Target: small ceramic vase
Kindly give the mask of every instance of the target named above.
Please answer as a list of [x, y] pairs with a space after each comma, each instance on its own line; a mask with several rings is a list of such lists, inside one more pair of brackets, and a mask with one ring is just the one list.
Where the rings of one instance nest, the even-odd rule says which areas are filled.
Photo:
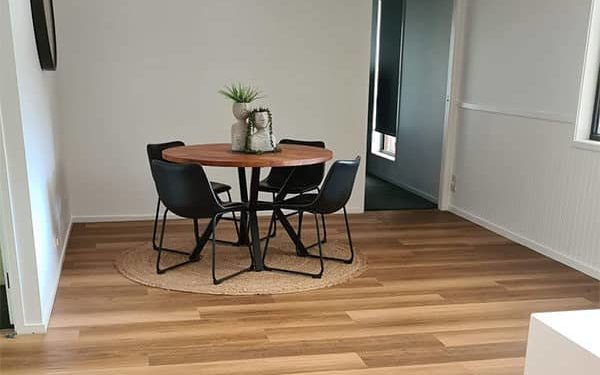
[[248, 107], [247, 103], [234, 103], [232, 109], [233, 114], [237, 121], [231, 126], [231, 145], [232, 151], [245, 151], [246, 146], [247, 132], [247, 127], [246, 120], [248, 116]]
[[269, 127], [271, 126], [269, 123], [269, 117], [267, 112], [255, 112], [254, 115], [254, 123], [256, 131], [248, 137], [250, 137], [249, 146], [252, 151], [257, 152], [269, 152], [274, 150]]

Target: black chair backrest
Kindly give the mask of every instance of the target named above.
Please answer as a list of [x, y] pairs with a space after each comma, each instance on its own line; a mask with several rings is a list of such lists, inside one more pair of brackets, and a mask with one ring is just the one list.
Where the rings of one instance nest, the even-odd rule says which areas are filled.
[[185, 143], [181, 141], [173, 141], [164, 143], [156, 144], [147, 144], [147, 153], [150, 166], [153, 160], [164, 160], [162, 156], [162, 152], [167, 149], [180, 146], [185, 146]]
[[328, 214], [336, 212], [344, 207], [350, 198], [360, 162], [360, 156], [353, 160], [339, 160], [333, 163], [329, 170], [317, 199], [313, 202], [314, 211], [324, 214]]
[[[314, 187], [319, 186], [324, 176], [325, 166], [324, 162], [319, 164], [296, 167], [295, 172], [288, 182], [287, 188], [292, 191], [306, 187]], [[289, 175], [294, 168], [286, 167], [279, 167], [271, 169], [266, 179], [269, 184], [273, 186], [280, 187], [284, 184]], [[282, 139], [279, 144], [301, 145], [321, 148], [325, 148], [325, 143], [322, 141], [309, 141], [286, 139]]]
[[152, 174], [159, 197], [168, 210], [179, 216], [187, 218], [210, 218], [223, 209], [214, 194], [204, 170], [201, 166], [192, 164], [177, 164], [159, 160], [152, 160], [151, 165]]

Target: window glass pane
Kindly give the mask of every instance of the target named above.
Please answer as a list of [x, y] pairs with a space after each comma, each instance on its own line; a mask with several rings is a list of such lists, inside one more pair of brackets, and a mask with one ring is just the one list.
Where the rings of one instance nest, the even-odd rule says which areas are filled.
[[390, 154], [395, 155], [396, 153], [396, 137], [391, 136], [387, 135], [383, 135], [383, 138], [381, 151]]

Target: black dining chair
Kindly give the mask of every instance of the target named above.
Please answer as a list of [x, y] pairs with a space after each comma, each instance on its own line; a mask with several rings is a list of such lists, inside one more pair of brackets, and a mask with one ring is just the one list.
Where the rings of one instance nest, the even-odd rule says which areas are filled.
[[[150, 166], [153, 160], [159, 160], [163, 161], [162, 152], [167, 149], [181, 146], [185, 146], [185, 143], [181, 141], [172, 141], [168, 142], [155, 144], [147, 144], [147, 154]], [[226, 202], [232, 202], [231, 192], [232, 186], [223, 183], [211, 181], [210, 184], [217, 195], [217, 197], [221, 194], [226, 194], [227, 198]], [[154, 250], [158, 250], [157, 240], [156, 238], [157, 234], [159, 213], [160, 213], [161, 202], [160, 197], [157, 201], [155, 216], [153, 228], [152, 243]], [[238, 238], [239, 243], [239, 234], [238, 219], [233, 212], [232, 217], [222, 218], [225, 220], [233, 221]], [[168, 249], [162, 249], [165, 251], [179, 253], [185, 253], [178, 250]], [[234, 244], [228, 241], [218, 241], [221, 242]], [[197, 225], [193, 230], [198, 231]]]
[[[325, 169], [325, 163], [296, 167], [282, 167], [272, 168], [266, 178], [259, 182], [259, 192], [271, 193], [274, 201], [278, 192], [280, 192], [285, 184], [286, 190], [286, 194], [304, 194], [313, 191], [319, 191], [319, 186], [323, 180]], [[278, 144], [286, 144], [325, 148], [325, 143], [322, 141], [311, 141], [287, 139], [282, 139]], [[322, 214], [321, 218], [324, 230], [323, 243], [327, 242], [327, 234], [325, 222], [325, 218]], [[298, 231], [301, 232], [303, 215], [299, 213], [298, 224]], [[272, 237], [276, 236], [277, 225], [275, 224], [272, 231], [268, 231], [268, 235]], [[286, 216], [292, 216], [298, 214], [298, 212], [294, 212]], [[308, 247], [313, 247], [317, 244], [314, 244]], [[293, 175], [289, 175], [293, 172]]]
[[[266, 240], [265, 247], [263, 254], [263, 261], [267, 270], [285, 272], [309, 276], [315, 278], [321, 278], [324, 271], [324, 260], [339, 261], [350, 265], [354, 259], [354, 252], [347, 212], [345, 206], [350, 198], [360, 162], [360, 156], [353, 160], [340, 160], [333, 163], [319, 192], [315, 193], [299, 195], [289, 199], [273, 203], [274, 208], [280, 210], [284, 209], [297, 211], [301, 213], [307, 212], [313, 214], [315, 221], [317, 236], [318, 255], [308, 254], [307, 256], [320, 259], [320, 272], [316, 273], [311, 273], [300, 271], [270, 267], [266, 265], [266, 260], [269, 242], [269, 236]], [[325, 215], [334, 213], [340, 210], [341, 208], [343, 211], [350, 254], [348, 258], [340, 258], [323, 256], [318, 215]], [[269, 229], [269, 234], [272, 227], [275, 223], [275, 215], [273, 215], [270, 222]]]
[[[210, 219], [212, 251], [212, 276], [214, 284], [219, 284], [224, 281], [252, 269], [252, 262], [250, 266], [239, 271], [217, 279], [216, 272], [216, 231], [218, 224], [225, 213], [240, 212], [246, 209], [243, 203], [223, 202], [218, 199], [202, 167], [194, 164], [176, 164], [158, 160], [152, 160], [151, 165], [152, 174], [160, 200], [166, 207], [162, 220], [156, 265], [157, 273], [161, 274], [169, 270], [197, 261], [197, 259], [188, 259], [183, 262], [163, 268], [160, 264], [166, 225], [167, 212], [171, 212], [181, 217], [191, 219], [196, 223], [200, 219]], [[252, 253], [250, 246], [247, 247], [252, 261]], [[198, 241], [198, 233], [195, 237]]]

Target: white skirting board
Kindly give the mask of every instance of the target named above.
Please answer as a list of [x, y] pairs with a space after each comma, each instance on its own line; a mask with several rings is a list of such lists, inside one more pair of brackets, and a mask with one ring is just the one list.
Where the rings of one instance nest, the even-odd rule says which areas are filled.
[[47, 306], [43, 306], [42, 316], [43, 322], [24, 323], [22, 327], [15, 327], [19, 334], [41, 334], [46, 333], [56, 298], [56, 294], [58, 290], [59, 283], [62, 272], [66, 251], [71, 234], [72, 228], [74, 222], [72, 217], [68, 224], [67, 230], [61, 243], [60, 254], [59, 267], [53, 287], [52, 291], [52, 296], [49, 300], [50, 302]]
[[[147, 214], [129, 215], [77, 215], [72, 218], [73, 223], [85, 223], [108, 222], [142, 221], [154, 220], [156, 214], [152, 213]], [[359, 214], [364, 212], [364, 208], [351, 207], [347, 207], [348, 214]], [[168, 218], [172, 220], [178, 220], [183, 218], [168, 213]], [[259, 212], [257, 216], [269, 216], [270, 212]], [[340, 214], [343, 212], [341, 211], [335, 214]]]
[[489, 230], [505, 237], [513, 241], [529, 248], [545, 256], [571, 267], [596, 279], [600, 280], [600, 269], [595, 268], [581, 262], [563, 254], [559, 251], [548, 247], [530, 239], [520, 234], [511, 231], [503, 227], [455, 206], [451, 206], [449, 211], [465, 219], [473, 222]]

